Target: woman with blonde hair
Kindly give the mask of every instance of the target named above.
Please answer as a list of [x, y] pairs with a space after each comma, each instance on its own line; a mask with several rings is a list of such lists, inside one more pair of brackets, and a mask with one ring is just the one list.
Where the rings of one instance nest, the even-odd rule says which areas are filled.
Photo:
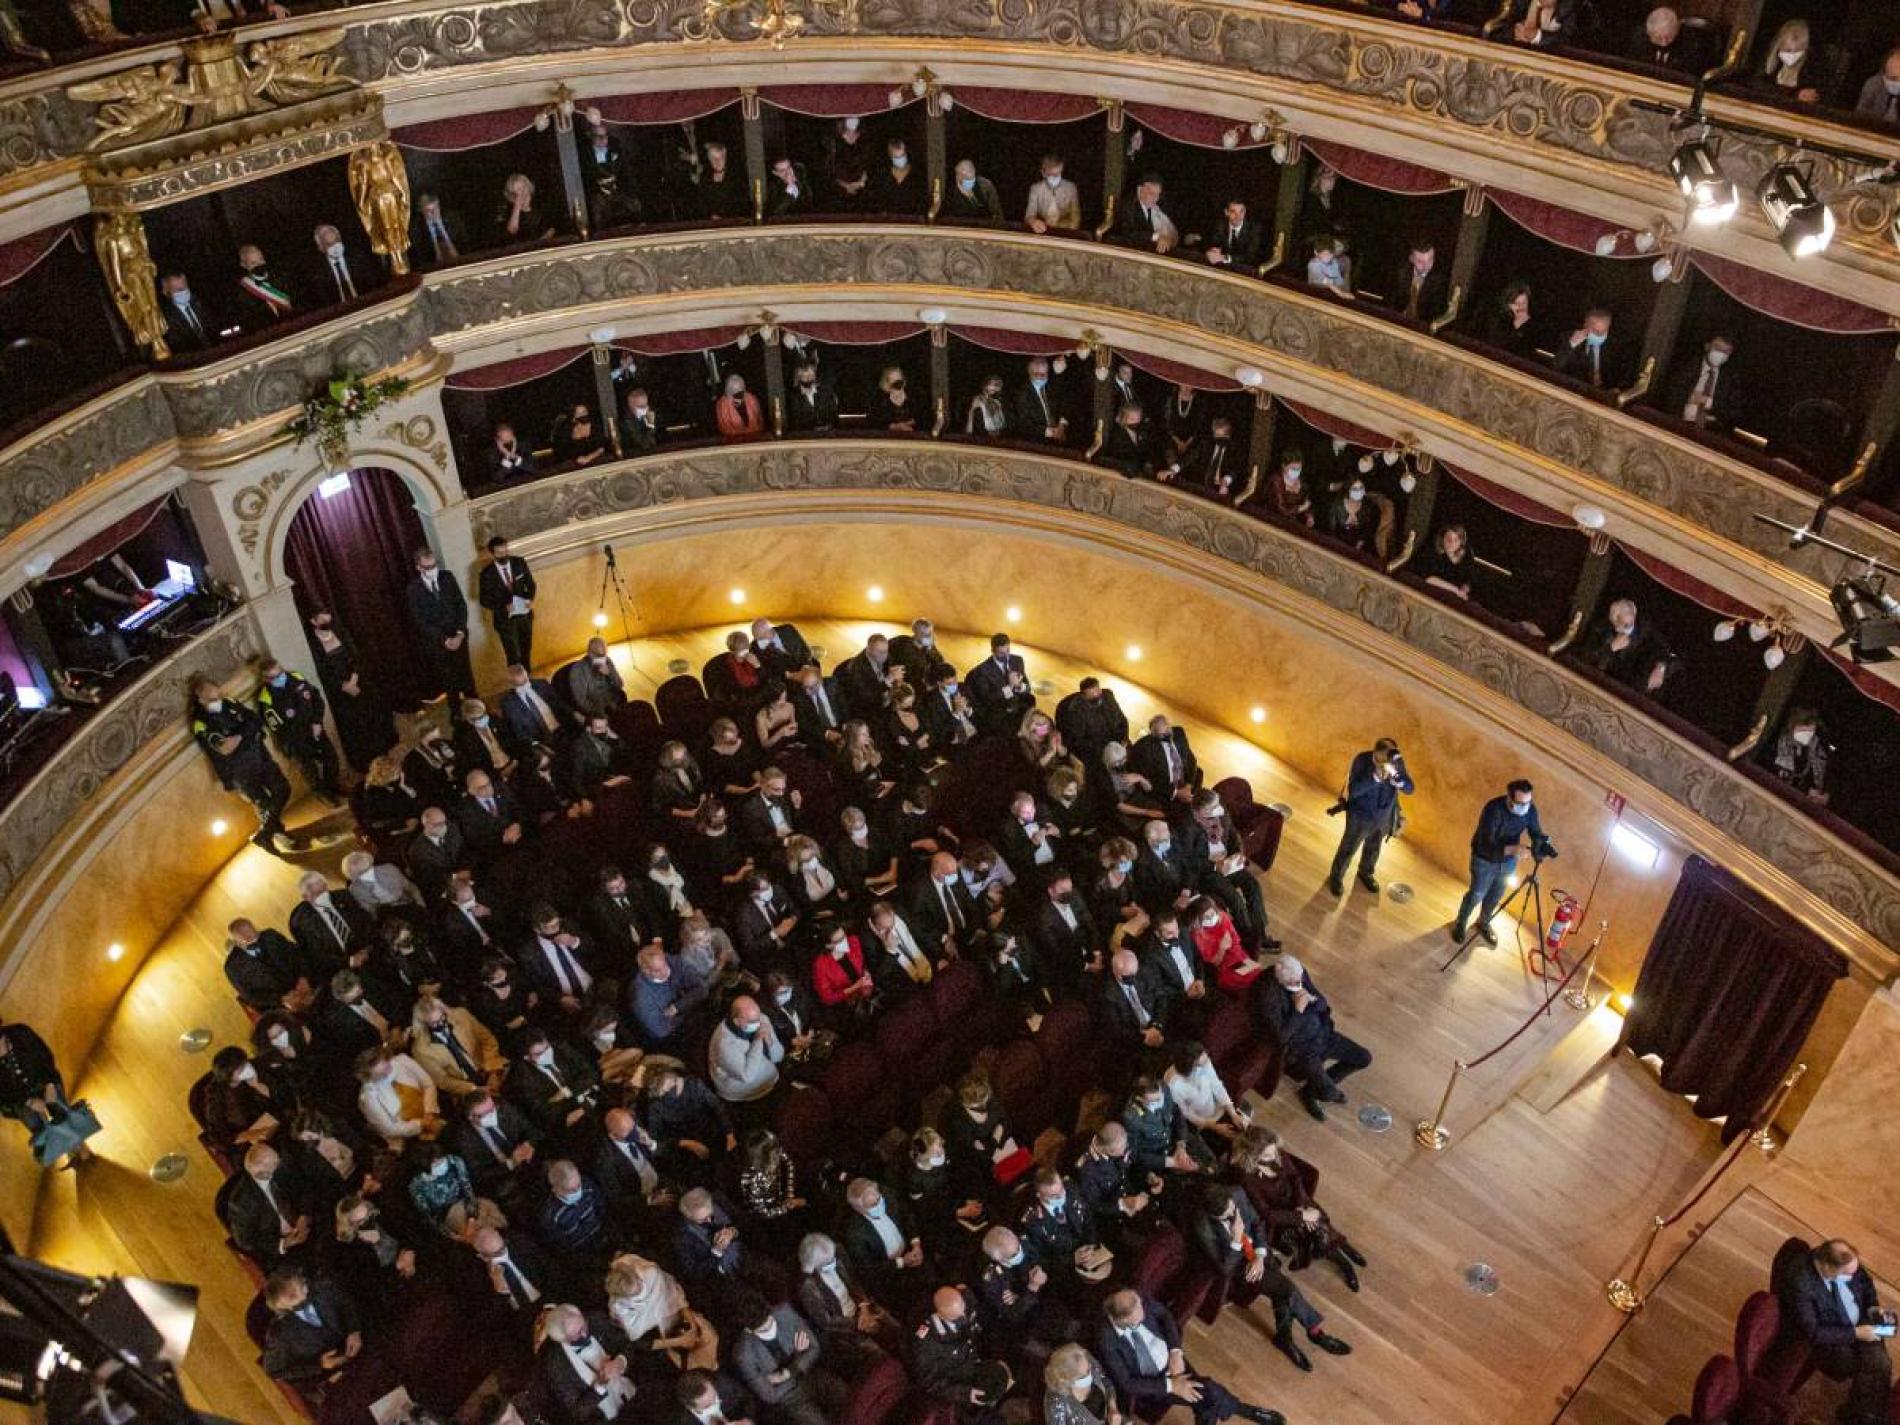
[[868, 807], [879, 803], [895, 789], [894, 766], [887, 771], [885, 760], [868, 723], [860, 718], [844, 723], [843, 738], [837, 757], [843, 784], [840, 790], [847, 803]]
[[1018, 745], [1024, 760], [1044, 778], [1057, 769], [1067, 769], [1082, 778], [1085, 774], [1081, 761], [1069, 753], [1052, 717], [1042, 709], [1032, 708], [1023, 717], [1018, 728]]
[[1096, 1358], [1079, 1344], [1067, 1343], [1056, 1348], [1047, 1361], [1044, 1372], [1045, 1387], [1043, 1417], [1044, 1425], [1121, 1425], [1124, 1418], [1115, 1401], [1113, 1384]]
[[905, 374], [900, 367], [892, 366], [884, 369], [880, 376], [878, 394], [871, 402], [866, 417], [866, 428], [905, 432], [914, 432], [917, 428], [917, 408], [909, 400]]
[[692, 1308], [680, 1283], [653, 1261], [633, 1253], [622, 1253], [611, 1259], [605, 1281], [608, 1310], [617, 1327], [636, 1350], [666, 1352], [676, 1369], [716, 1369], [719, 1352], [719, 1335], [712, 1323]]
[[1266, 1125], [1252, 1124], [1243, 1129], [1234, 1140], [1229, 1159], [1239, 1185], [1261, 1217], [1275, 1250], [1289, 1253], [1288, 1270], [1300, 1270], [1321, 1257], [1336, 1266], [1349, 1290], [1359, 1291], [1357, 1268], [1365, 1266], [1367, 1261], [1337, 1229], [1311, 1196], [1307, 1184], [1313, 1177], [1311, 1168], [1283, 1149], [1279, 1135]]
[[1802, 103], [1818, 103], [1821, 95], [1823, 61], [1814, 53], [1809, 23], [1803, 18], [1795, 17], [1787, 20], [1779, 27], [1765, 52], [1765, 59], [1758, 74], [1750, 79], [1750, 87], [1783, 98], [1791, 97]]

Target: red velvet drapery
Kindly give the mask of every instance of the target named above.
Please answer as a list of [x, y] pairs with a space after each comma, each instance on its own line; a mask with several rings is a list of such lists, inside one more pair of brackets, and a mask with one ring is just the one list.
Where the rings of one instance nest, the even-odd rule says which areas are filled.
[[1541, 525], [1569, 529], [1577, 527], [1574, 518], [1506, 487], [1450, 465], [1441, 463], [1444, 472], [1487, 502], [1516, 516]]
[[71, 224], [63, 224], [56, 227], [42, 230], [0, 245], [0, 286], [11, 284], [26, 275], [57, 248], [64, 241], [74, 236]]
[[1223, 137], [1229, 133], [1236, 133], [1238, 141], [1231, 148], [1251, 148], [1261, 146], [1267, 140], [1251, 138], [1247, 122], [1156, 105], [1129, 103], [1124, 111], [1133, 122], [1171, 140], [1194, 146], [1220, 149], [1229, 147]]
[[1710, 280], [1741, 304], [1776, 319], [1813, 330], [1845, 335], [1887, 334], [1893, 330], [1889, 317], [1879, 311], [1756, 268], [1744, 266], [1701, 251], [1691, 255], [1691, 261]]
[[1433, 170], [1337, 143], [1306, 139], [1305, 146], [1319, 160], [1352, 182], [1401, 195], [1422, 196], [1451, 192], [1455, 186], [1448, 176]]
[[393, 131], [390, 137], [402, 148], [442, 152], [466, 150], [500, 143], [518, 135], [533, 127], [541, 110], [537, 107], [523, 107], [435, 121], [402, 127]]
[[1189, 365], [1146, 354], [1118, 348], [1114, 352], [1117, 359], [1127, 361], [1136, 368], [1171, 384], [1186, 385], [1194, 389], [1214, 393], [1228, 393], [1246, 389], [1236, 379]]
[[1101, 112], [1101, 102], [1094, 98], [1078, 95], [1036, 93], [1008, 89], [957, 86], [951, 92], [955, 104], [983, 118], [1015, 123], [1054, 124], [1073, 122]]
[[952, 334], [972, 344], [986, 349], [1023, 356], [1053, 356], [1073, 352], [1076, 345], [1075, 339], [1041, 333], [959, 324], [948, 328]]
[[862, 346], [877, 345], [903, 340], [927, 330], [921, 323], [862, 321], [787, 321], [786, 329], [811, 340], [826, 344]]
[[730, 345], [749, 329], [741, 324], [717, 327], [645, 334], [616, 338], [613, 348], [651, 357], [700, 352]]
[[1717, 866], [1691, 855], [1644, 960], [1626, 1020], [1625, 1041], [1635, 1053], [1662, 1059], [1661, 1086], [1672, 1092], [1695, 1096], [1694, 1113], [1705, 1120], [1725, 1117], [1724, 1142], [1749, 1130], [1802, 1046], [1834, 982], [1847, 974], [1846, 960], [1819, 937]]
[[1868, 668], [1855, 664], [1847, 653], [1833, 650], [1816, 643], [1814, 649], [1848, 679], [1860, 693], [1900, 713], [1900, 689]]
[[467, 391], [492, 391], [524, 384], [552, 374], [588, 354], [586, 347], [566, 347], [475, 368], [453, 372], [444, 382], [445, 389]]
[[1647, 576], [1671, 591], [1727, 619], [1749, 620], [1758, 616], [1758, 610], [1740, 602], [1701, 580], [1619, 540], [1616, 545]]
[[1331, 437], [1376, 450], [1390, 449], [1397, 444], [1390, 438], [1350, 421], [1313, 407], [1282, 398], [1281, 404], [1305, 424]]
[[597, 109], [608, 123], [626, 125], [659, 125], [681, 123], [705, 117], [737, 102], [740, 95], [736, 89], [720, 87], [698, 90], [645, 92], [602, 97], [585, 101], [582, 109]]
[[1653, 260], [1657, 254], [1640, 252], [1628, 241], [1619, 242], [1613, 251], [1601, 254], [1597, 250], [1598, 242], [1624, 231], [1618, 225], [1526, 196], [1494, 188], [1485, 188], [1485, 196], [1497, 210], [1528, 231], [1553, 244], [1593, 256]]
[[[813, 117], [829, 118], [862, 117], [904, 107], [921, 99], [906, 81], [893, 85], [851, 84], [812, 85], [776, 85], [760, 88], [760, 99], [782, 109]], [[889, 101], [894, 92], [901, 95], [901, 103], [893, 106]]]
[[124, 516], [60, 556], [43, 576], [52, 580], [75, 574], [124, 546], [146, 530], [163, 511], [171, 498], [169, 494]]

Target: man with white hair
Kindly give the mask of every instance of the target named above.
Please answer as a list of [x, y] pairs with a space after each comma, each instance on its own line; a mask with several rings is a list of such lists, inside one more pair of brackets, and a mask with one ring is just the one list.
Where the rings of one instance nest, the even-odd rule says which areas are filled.
[[1373, 1059], [1369, 1051], [1337, 1031], [1329, 1003], [1317, 990], [1301, 962], [1288, 952], [1275, 963], [1273, 979], [1261, 986], [1261, 1020], [1282, 1047], [1285, 1072], [1300, 1085], [1300, 1099], [1313, 1119], [1324, 1121], [1323, 1102], [1344, 1103], [1347, 1096], [1338, 1086], [1338, 1081], [1368, 1066]]
[[789, 623], [775, 625], [769, 618], [761, 617], [752, 622], [750, 649], [770, 685], [814, 661], [809, 645], [795, 627]]
[[986, 1232], [980, 1245], [985, 1259], [975, 1287], [987, 1320], [1004, 1330], [1005, 1339], [1013, 1339], [1019, 1348], [1033, 1340], [1051, 1348], [1076, 1337], [1081, 1323], [1055, 1298], [1047, 1269], [1033, 1257], [1019, 1236], [1007, 1226], [997, 1223]]
[[847, 1185], [846, 1200], [852, 1211], [839, 1234], [846, 1257], [873, 1297], [905, 1315], [921, 1302], [919, 1281], [926, 1262], [921, 1237], [908, 1216], [872, 1178], [858, 1176]]
[[377, 863], [370, 852], [359, 850], [344, 856], [342, 869], [351, 897], [365, 910], [376, 916], [393, 906], [422, 906], [420, 889], [397, 867], [388, 863]]
[[587, 1315], [573, 1305], [561, 1304], [550, 1307], [543, 1318], [544, 1339], [538, 1355], [538, 1370], [561, 1420], [616, 1420], [635, 1397], [635, 1386], [627, 1372], [628, 1364], [625, 1355], [609, 1355], [599, 1339], [607, 1323], [590, 1321]]
[[1651, 9], [1640, 27], [1631, 33], [1627, 52], [1630, 58], [1640, 63], [1668, 69], [1700, 69], [1698, 58], [1690, 41], [1684, 34], [1680, 18], [1676, 10], [1668, 5], [1660, 5]]
[[289, 915], [289, 930], [307, 964], [325, 977], [346, 966], [361, 967], [366, 961], [375, 930], [374, 916], [353, 897], [336, 898], [322, 872], [308, 871], [298, 879], [300, 902]]

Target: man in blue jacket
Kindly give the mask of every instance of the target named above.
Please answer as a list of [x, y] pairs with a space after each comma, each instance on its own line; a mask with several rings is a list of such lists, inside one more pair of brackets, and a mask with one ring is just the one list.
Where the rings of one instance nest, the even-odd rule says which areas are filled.
[[1413, 780], [1404, 766], [1396, 740], [1381, 737], [1370, 751], [1361, 752], [1352, 761], [1344, 793], [1332, 811], [1344, 810], [1346, 818], [1345, 830], [1333, 861], [1327, 885], [1333, 896], [1344, 895], [1344, 877], [1356, 851], [1359, 856], [1358, 881], [1376, 895], [1379, 889], [1375, 871], [1384, 840], [1395, 831], [1399, 795], [1415, 791]]
[[1824, 1242], [1805, 1258], [1792, 1263], [1778, 1289], [1784, 1329], [1807, 1343], [1816, 1369], [1832, 1379], [1850, 1381], [1849, 1393], [1838, 1418], [1848, 1425], [1878, 1425], [1888, 1419], [1892, 1369], [1882, 1331], [1892, 1331], [1895, 1316], [1879, 1307], [1874, 1283], [1851, 1244], [1838, 1239]]
[[1504, 895], [1509, 878], [1516, 869], [1516, 850], [1528, 832], [1533, 855], [1541, 860], [1556, 854], [1543, 832], [1533, 802], [1533, 784], [1519, 778], [1508, 783], [1506, 794], [1486, 802], [1470, 843], [1470, 883], [1451, 929], [1451, 938], [1462, 945], [1468, 934], [1467, 926], [1474, 907], [1480, 909], [1478, 934], [1489, 947], [1499, 942], [1489, 923]]

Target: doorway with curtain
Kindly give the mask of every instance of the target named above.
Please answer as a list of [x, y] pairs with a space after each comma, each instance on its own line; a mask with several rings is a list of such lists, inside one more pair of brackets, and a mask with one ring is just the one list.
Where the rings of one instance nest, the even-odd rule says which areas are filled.
[[337, 628], [354, 646], [360, 666], [380, 687], [393, 709], [411, 712], [429, 697], [404, 610], [404, 589], [414, 574], [414, 552], [429, 541], [412, 492], [400, 477], [387, 469], [365, 468], [330, 477], [307, 498], [292, 520], [285, 552], [286, 569], [293, 583], [296, 605], [305, 623], [316, 609], [330, 609]]

